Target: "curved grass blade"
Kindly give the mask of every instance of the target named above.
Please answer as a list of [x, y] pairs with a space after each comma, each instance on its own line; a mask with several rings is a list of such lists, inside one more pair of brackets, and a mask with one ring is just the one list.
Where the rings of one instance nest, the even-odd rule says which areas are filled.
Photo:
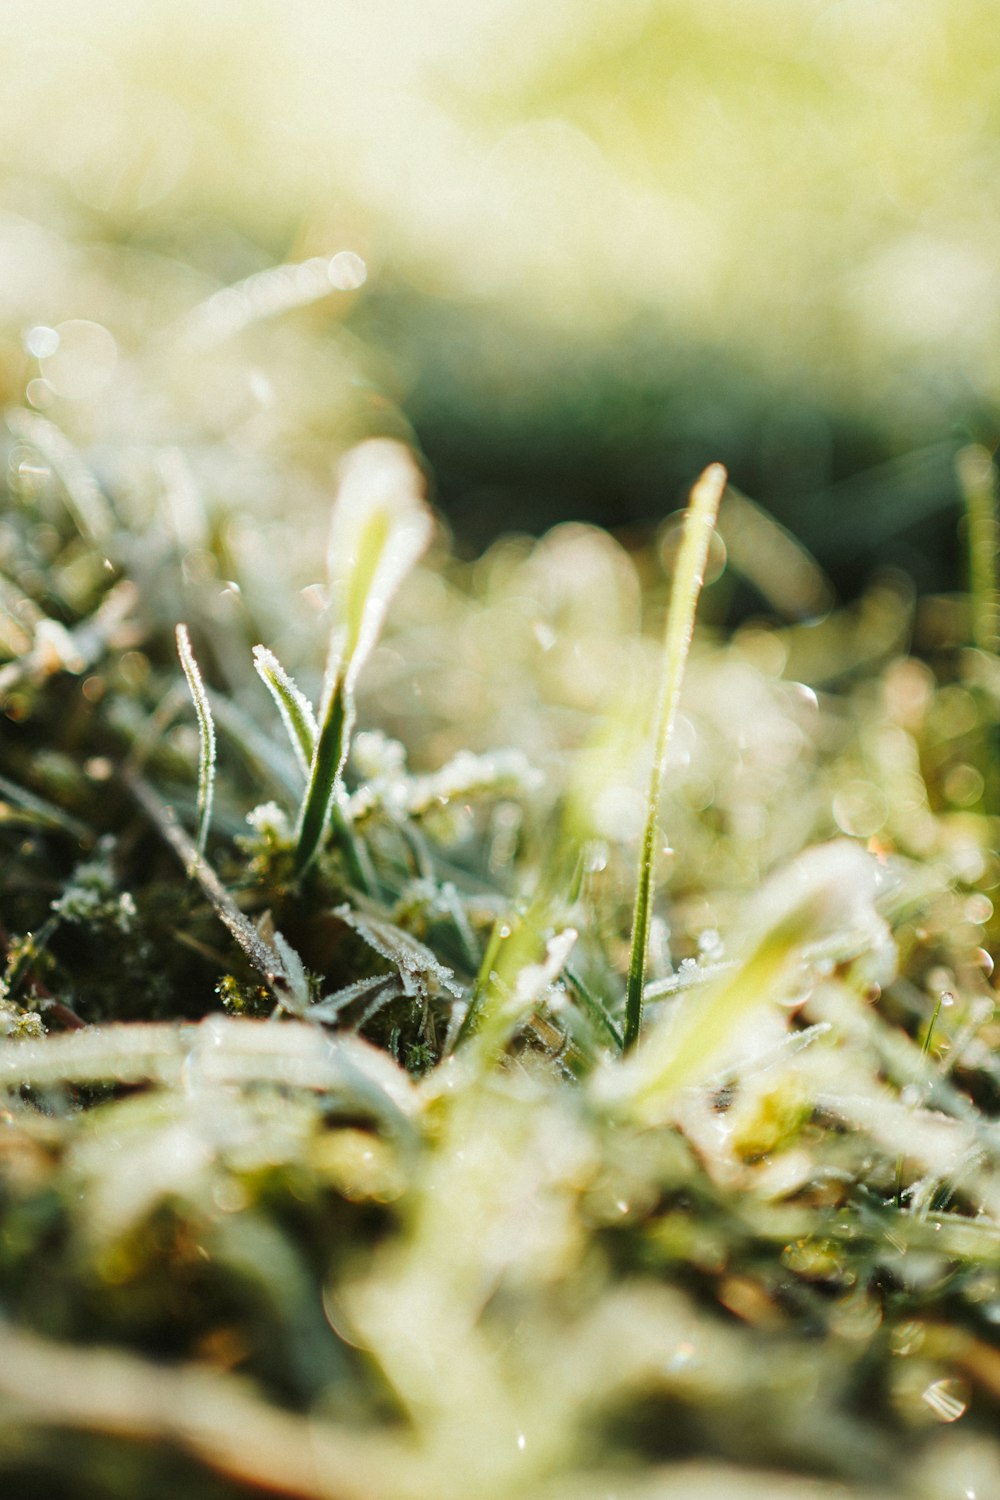
[[696, 990], [691, 990], [652, 1028], [644, 1046], [614, 1072], [612, 1087], [634, 1115], [650, 1125], [667, 1119], [679, 1092], [690, 1086], [705, 1086], [737, 1030], [753, 1012], [772, 1006], [802, 984], [802, 965], [817, 943], [845, 931], [856, 932], [868, 952], [883, 950], [890, 941], [889, 929], [877, 907], [881, 879], [876, 859], [856, 844], [840, 840], [808, 849], [775, 875], [749, 900], [731, 946], [739, 961]]
[[432, 521], [422, 497], [421, 475], [408, 451], [396, 442], [377, 440], [362, 444], [345, 459], [332, 518], [328, 562], [335, 619], [330, 641], [318, 733], [299, 819], [296, 873], [302, 876], [316, 857], [336, 807], [340, 779], [348, 751], [354, 716], [353, 697], [357, 677], [377, 639], [392, 597], [431, 539]]
[[96, 546], [103, 546], [114, 533], [114, 518], [109, 504], [90, 468], [63, 432], [51, 421], [35, 412], [15, 408], [6, 414], [7, 427], [15, 436], [32, 445], [49, 464], [62, 485], [68, 508], [79, 531], [86, 541]]
[[[277, 944], [266, 941], [241, 909], [179, 823], [174, 812], [134, 770], [126, 768], [124, 772], [125, 784], [184, 866], [189, 876], [196, 879], [218, 916], [272, 991], [279, 1006], [292, 1014], [300, 1015], [311, 1000], [307, 985], [303, 986], [300, 962], [290, 968]], [[281, 942], [287, 955], [289, 945]]]
[[672, 588], [665, 633], [663, 669], [659, 691], [653, 758], [647, 795], [646, 814], [634, 910], [623, 1047], [627, 1050], [637, 1042], [641, 1028], [643, 992], [650, 923], [658, 808], [667, 751], [677, 708], [712, 533], [728, 474], [721, 464], [713, 464], [705, 470], [693, 488], [685, 522], [684, 535]]
[[193, 701], [198, 724], [200, 745], [197, 801], [198, 821], [195, 848], [199, 859], [204, 855], [211, 818], [214, 790], [216, 745], [214, 725], [207, 691], [192, 650], [188, 631], [185, 624], [181, 623], [176, 626], [176, 638], [178, 653]]
[[308, 700], [274, 654], [261, 644], [253, 649], [253, 659], [256, 670], [275, 701], [289, 737], [295, 755], [304, 775], [308, 776], [315, 752], [319, 731], [314, 712]]

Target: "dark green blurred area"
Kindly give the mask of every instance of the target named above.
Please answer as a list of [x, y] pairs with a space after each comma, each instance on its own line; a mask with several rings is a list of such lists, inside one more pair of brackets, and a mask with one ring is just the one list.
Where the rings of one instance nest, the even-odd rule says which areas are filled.
[[647, 541], [668, 514], [681, 506], [694, 477], [711, 461], [724, 461], [737, 488], [761, 502], [814, 553], [842, 594], [855, 594], [875, 569], [900, 568], [923, 590], [962, 587], [964, 562], [956, 533], [962, 503], [953, 465], [956, 449], [969, 440], [992, 442], [997, 418], [968, 392], [943, 397], [937, 422], [915, 447], [915, 434], [901, 429], [898, 414], [832, 402], [820, 382], [783, 383], [732, 350], [690, 343], [663, 319], [641, 316], [601, 346], [512, 318], [498, 308], [474, 309], [397, 290], [371, 293], [357, 308], [350, 326], [370, 348], [380, 351], [393, 372], [400, 406], [411, 421], [460, 551], [474, 552], [508, 529], [538, 534], [557, 522], [573, 518], [609, 527], [628, 541]]
[[[327, 486], [338, 452], [366, 431], [410, 432], [423, 454], [460, 551], [473, 554], [506, 529], [538, 532], [564, 518], [594, 521], [637, 541], [648, 539], [707, 462], [723, 460], [735, 484], [803, 540], [847, 596], [879, 569], [903, 569], [923, 591], [963, 586], [954, 451], [971, 440], [992, 448], [1000, 434], [1000, 176], [1000, 35], [987, 0], [872, 5], [854, 0], [725, 0], [708, 10], [685, 0], [579, 0], [538, 9], [521, 0], [435, 0], [428, 6], [259, 0], [199, 8], [185, 0], [160, 0], [138, 11], [123, 0], [99, 0], [84, 13], [12, 0], [0, 16], [7, 88], [0, 102], [0, 316], [5, 404], [21, 404], [39, 371], [22, 355], [27, 330], [86, 319], [110, 330], [124, 359], [147, 354], [200, 302], [270, 267], [351, 251], [367, 263], [367, 283], [283, 315], [288, 335], [257, 342], [253, 328], [231, 341], [225, 377], [191, 356], [177, 371], [182, 411], [137, 401], [124, 369], [96, 400], [35, 388], [26, 396], [85, 448], [126, 441], [191, 450], [205, 437], [272, 465], [302, 462], [279, 438], [295, 423], [311, 437], [308, 483]], [[274, 410], [247, 438], [249, 412], [261, 383], [275, 385]], [[283, 346], [298, 374], [275, 377]]]

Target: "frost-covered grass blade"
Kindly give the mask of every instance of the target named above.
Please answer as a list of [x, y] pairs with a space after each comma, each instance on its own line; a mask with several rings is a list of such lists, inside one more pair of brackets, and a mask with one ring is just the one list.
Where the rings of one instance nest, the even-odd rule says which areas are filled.
[[633, 1047], [640, 1034], [653, 887], [659, 803], [666, 758], [680, 694], [710, 542], [727, 477], [725, 469], [717, 463], [705, 470], [693, 489], [685, 523], [685, 531], [672, 588], [666, 626], [662, 675], [658, 694], [654, 746], [646, 804], [646, 816], [641, 848], [633, 920], [624, 1034], [625, 1049]]
[[178, 653], [195, 709], [199, 734], [199, 759], [197, 799], [198, 819], [195, 846], [199, 858], [204, 855], [210, 826], [214, 793], [216, 747], [214, 724], [208, 694], [191, 646], [187, 625], [181, 623], [176, 626], [176, 640]]
[[300, 815], [295, 869], [301, 877], [315, 858], [328, 827], [348, 749], [354, 716], [354, 690], [359, 674], [376, 641], [393, 595], [429, 543], [433, 523], [423, 500], [419, 471], [407, 451], [395, 443], [379, 440], [361, 445], [345, 459], [332, 517], [328, 557], [334, 623], [330, 638], [317, 738]]

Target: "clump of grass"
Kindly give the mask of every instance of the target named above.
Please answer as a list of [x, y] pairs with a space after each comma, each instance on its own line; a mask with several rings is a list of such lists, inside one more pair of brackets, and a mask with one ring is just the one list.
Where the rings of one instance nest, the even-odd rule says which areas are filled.
[[[5, 1129], [0, 1166], [0, 1404], [7, 1418], [0, 1476], [11, 1493], [104, 1483], [155, 1494], [340, 1494], [373, 1500], [724, 1493], [736, 1500], [782, 1491], [909, 1500], [996, 1488], [1000, 1069], [992, 964], [998, 938], [996, 837], [971, 754], [994, 723], [987, 480], [979, 463], [977, 652], [955, 650], [957, 616], [918, 615], [904, 589], [882, 586], [806, 628], [757, 619], [687, 655], [723, 473], [715, 466], [696, 483], [662, 646], [642, 636], [638, 562], [592, 527], [500, 542], [472, 566], [427, 550], [432, 525], [416, 463], [399, 444], [361, 444], [342, 468], [332, 514], [326, 596], [318, 599], [313, 552], [328, 518], [313, 511], [303, 551], [201, 497], [193, 472], [164, 516], [116, 455], [55, 413], [41, 425], [14, 418], [9, 505], [0, 534], [0, 842], [6, 869], [0, 1060]], [[635, 703], [655, 704], [652, 766], [642, 764]], [[240, 357], [221, 339], [202, 350], [225, 387]], [[675, 851], [658, 889], [653, 876], [660, 817]], [[178, 483], [178, 464], [154, 453], [144, 473]]]

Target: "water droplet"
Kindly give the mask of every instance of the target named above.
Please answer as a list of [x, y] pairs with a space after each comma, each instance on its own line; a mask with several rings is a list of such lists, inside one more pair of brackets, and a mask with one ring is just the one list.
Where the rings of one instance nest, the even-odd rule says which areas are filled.
[[558, 639], [555, 632], [547, 622], [539, 620], [533, 623], [532, 631], [539, 646], [543, 652], [548, 652], [554, 647]]
[[995, 965], [993, 957], [984, 948], [979, 948], [974, 951], [973, 958], [977, 965], [984, 973], [988, 977], [993, 974]]
[[526, 1439], [525, 1434], [519, 1433], [517, 1437], [517, 1446], [520, 1452], [525, 1451], [526, 1445]]
[[942, 964], [931, 969], [926, 976], [926, 992], [936, 1000], [942, 993], [950, 991], [955, 981], [953, 972]]
[[965, 906], [965, 916], [968, 921], [977, 925], [981, 925], [989, 920], [993, 913], [993, 904], [989, 897], [981, 893], [973, 893], [967, 900]]
[[353, 251], [343, 250], [334, 255], [329, 262], [328, 275], [331, 286], [338, 290], [348, 291], [360, 288], [367, 279], [367, 266], [362, 257]]
[[707, 928], [698, 935], [698, 944], [699, 956], [708, 961], [718, 961], [725, 957], [724, 945], [718, 930], [714, 928]]
[[949, 1008], [955, 1004], [955, 998], [954, 994], [946, 990], [941, 994], [941, 1004], [942, 1008]]
[[43, 359], [53, 356], [59, 348], [60, 336], [57, 330], [45, 325], [37, 325], [28, 331], [24, 339], [24, 346], [27, 352], [36, 358]]
[[693, 1363], [696, 1353], [696, 1345], [690, 1340], [682, 1340], [678, 1344], [676, 1349], [668, 1361], [666, 1368], [669, 1373], [675, 1373], [688, 1367]]
[[952, 1423], [963, 1416], [969, 1406], [969, 1388], [964, 1381], [954, 1378], [945, 1378], [932, 1383], [922, 1392], [922, 1399], [937, 1419], [945, 1423]]

